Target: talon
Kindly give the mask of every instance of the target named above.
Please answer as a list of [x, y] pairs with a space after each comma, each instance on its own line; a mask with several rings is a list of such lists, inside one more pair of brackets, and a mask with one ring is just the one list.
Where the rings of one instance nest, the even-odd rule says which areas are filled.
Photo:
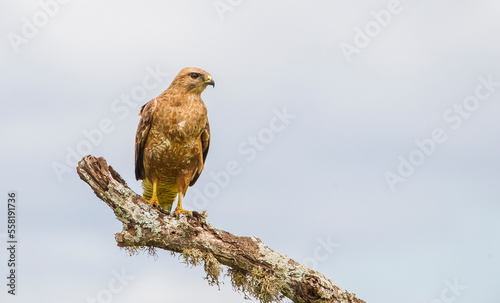
[[182, 207], [182, 196], [180, 192], [178, 195], [178, 203], [174, 212], [174, 216], [176, 217], [180, 217], [181, 214], [191, 217], [193, 214], [193, 212], [192, 211], [184, 210]]
[[153, 194], [151, 198], [152, 199], [147, 200], [143, 195], [142, 197], [145, 201], [153, 207], [160, 209], [161, 209], [161, 207], [158, 199], [156, 189], [157, 191], [157, 185], [155, 181], [153, 184]]
[[142, 197], [146, 202], [152, 206], [157, 208], [161, 208], [158, 200], [157, 197], [153, 197], [149, 200], [148, 200], [144, 197]]

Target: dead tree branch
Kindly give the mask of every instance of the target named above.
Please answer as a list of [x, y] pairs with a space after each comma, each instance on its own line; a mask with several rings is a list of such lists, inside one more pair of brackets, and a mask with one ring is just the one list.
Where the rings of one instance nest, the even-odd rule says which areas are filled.
[[127, 248], [133, 252], [140, 249], [153, 250], [158, 248], [182, 254], [186, 263], [194, 265], [204, 265], [208, 282], [219, 285], [219, 277], [224, 271], [222, 265], [227, 266], [226, 275], [230, 278], [234, 289], [242, 293], [256, 298], [263, 302], [276, 302], [287, 296], [294, 302], [320, 302], [365, 303], [353, 294], [339, 287], [322, 274], [296, 262], [288, 257], [270, 249], [259, 238], [238, 236], [216, 228], [210, 224], [204, 216], [196, 213], [191, 217], [183, 217], [177, 218], [164, 211], [152, 207], [128, 187], [126, 183], [112, 167], [107, 165], [106, 160], [87, 155], [78, 163], [77, 171], [81, 179], [88, 183], [98, 197], [106, 203], [114, 212], [117, 219], [123, 223], [123, 230], [114, 235], [119, 247]]

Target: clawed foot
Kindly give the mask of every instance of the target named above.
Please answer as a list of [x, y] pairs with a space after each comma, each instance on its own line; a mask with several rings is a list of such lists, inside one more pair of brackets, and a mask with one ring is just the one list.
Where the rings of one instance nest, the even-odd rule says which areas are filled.
[[154, 196], [149, 200], [148, 200], [143, 196], [142, 198], [149, 204], [154, 207], [157, 208], [161, 209], [161, 207], [159, 203], [158, 198], [155, 196]]
[[180, 217], [181, 214], [191, 217], [193, 214], [193, 212], [191, 211], [184, 210], [182, 207], [182, 194], [180, 193], [178, 193], [178, 202], [175, 210], [172, 214], [176, 217]]

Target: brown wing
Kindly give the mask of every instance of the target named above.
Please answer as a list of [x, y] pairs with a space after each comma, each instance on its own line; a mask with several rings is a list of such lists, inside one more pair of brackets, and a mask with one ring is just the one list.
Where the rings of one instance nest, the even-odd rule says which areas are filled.
[[[201, 135], [202, 147], [203, 160], [203, 164], [205, 164], [205, 161], [209, 150], [210, 140], [210, 128], [208, 119], [204, 130]], [[196, 172], [195, 176], [194, 176], [189, 185], [189, 186], [193, 186], [195, 184], [201, 173], [201, 171], [197, 172]]]
[[145, 179], [145, 174], [143, 158], [144, 154], [144, 150], [145, 146], [152, 123], [154, 114], [156, 108], [157, 102], [155, 98], [142, 106], [139, 114], [141, 117], [136, 134], [135, 145], [135, 172], [136, 180], [140, 180]]

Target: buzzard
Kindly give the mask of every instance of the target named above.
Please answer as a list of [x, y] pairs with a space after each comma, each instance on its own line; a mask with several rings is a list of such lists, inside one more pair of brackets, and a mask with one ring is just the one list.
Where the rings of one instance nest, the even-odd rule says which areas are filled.
[[155, 206], [160, 205], [163, 209], [170, 211], [177, 195], [178, 203], [174, 212], [175, 215], [185, 214], [189, 215], [193, 212], [182, 209], [182, 197], [186, 193], [188, 186], [194, 185], [202, 172], [209, 148], [210, 140], [210, 130], [206, 107], [200, 95], [209, 84], [215, 87], [215, 83], [210, 74], [199, 68], [188, 67], [181, 70], [166, 90], [156, 98], [148, 102], [141, 107], [140, 114], [141, 118], [137, 130], [135, 144], [135, 175], [137, 180], [143, 180], [142, 185], [144, 191], [143, 199]]

